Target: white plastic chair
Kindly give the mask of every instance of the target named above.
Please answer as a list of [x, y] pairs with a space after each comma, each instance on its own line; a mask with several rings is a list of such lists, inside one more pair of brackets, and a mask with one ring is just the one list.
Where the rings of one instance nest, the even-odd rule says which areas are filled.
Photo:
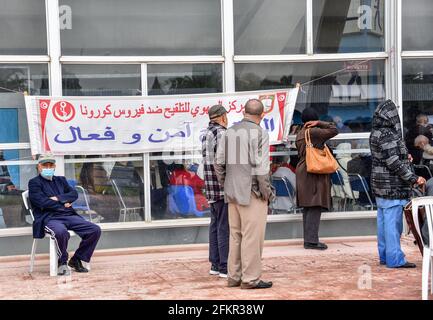
[[[58, 270], [58, 261], [57, 250], [55, 240], [48, 233], [45, 237], [49, 239], [49, 249], [50, 271], [50, 276], [57, 276]], [[34, 220], [33, 210], [30, 205], [29, 198], [29, 191], [27, 190], [22, 193], [22, 197], [24, 205], [26, 209], [30, 214], [33, 222]], [[36, 253], [37, 243], [39, 239], [34, 238], [32, 246], [31, 255], [30, 268], [29, 273], [33, 273], [34, 262]], [[83, 262], [83, 266], [90, 270], [90, 263]], [[77, 235], [72, 231], [68, 231], [71, 237]]]
[[416, 198], [412, 200], [412, 213], [414, 222], [417, 232], [421, 235], [421, 226], [419, 225], [418, 214], [418, 207], [425, 206], [426, 217], [428, 225], [429, 237], [429, 244], [424, 243], [422, 237], [420, 238], [423, 243], [423, 255], [422, 278], [422, 300], [428, 300], [429, 278], [430, 273], [431, 281], [430, 286], [431, 292], [429, 293], [433, 294], [433, 230], [432, 226], [433, 214], [433, 196], [428, 196], [426, 197], [422, 197]]

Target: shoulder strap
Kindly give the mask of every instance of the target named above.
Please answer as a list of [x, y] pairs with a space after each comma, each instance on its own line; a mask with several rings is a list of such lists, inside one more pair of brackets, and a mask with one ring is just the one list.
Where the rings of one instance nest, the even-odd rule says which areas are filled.
[[306, 145], [307, 147], [311, 147], [312, 146], [310, 134], [310, 129], [306, 129], [305, 131], [305, 135]]

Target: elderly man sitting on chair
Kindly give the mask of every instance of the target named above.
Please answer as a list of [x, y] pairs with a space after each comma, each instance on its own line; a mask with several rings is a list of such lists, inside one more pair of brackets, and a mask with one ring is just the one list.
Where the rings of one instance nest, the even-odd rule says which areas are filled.
[[[43, 155], [39, 158], [38, 165], [38, 169], [39, 175], [29, 181], [29, 199], [33, 209], [34, 213], [33, 233], [35, 238], [43, 238], [47, 232], [56, 242], [58, 258], [58, 275], [69, 275], [70, 271], [68, 265], [78, 272], [89, 272], [83, 265], [82, 261], [89, 263], [101, 234], [101, 228], [93, 223], [87, 221], [82, 217], [76, 213], [71, 204], [79, 197], [76, 190], [69, 185], [64, 177], [58, 176], [54, 176], [55, 166], [55, 159], [49, 155]], [[74, 231], [82, 240], [74, 255], [67, 264], [68, 256], [67, 247], [70, 236], [68, 230]]]

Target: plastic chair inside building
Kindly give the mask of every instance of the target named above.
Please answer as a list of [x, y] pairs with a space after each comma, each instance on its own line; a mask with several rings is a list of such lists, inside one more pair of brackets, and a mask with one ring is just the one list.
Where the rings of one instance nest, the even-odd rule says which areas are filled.
[[93, 222], [101, 222], [99, 221], [95, 221], [96, 218], [97, 220], [97, 213], [90, 208], [90, 199], [87, 190], [85, 189], [81, 186], [77, 185], [77, 181], [74, 179], [68, 179], [67, 181], [70, 186], [76, 189], [78, 196], [77, 200], [72, 203], [72, 207], [81, 215], [87, 220]]
[[198, 210], [197, 205], [195, 200], [194, 191], [191, 186], [177, 185], [173, 185], [168, 187], [168, 207], [169, 211], [172, 215], [179, 216], [190, 216], [203, 217], [211, 211], [209, 210], [204, 210], [202, 211]]

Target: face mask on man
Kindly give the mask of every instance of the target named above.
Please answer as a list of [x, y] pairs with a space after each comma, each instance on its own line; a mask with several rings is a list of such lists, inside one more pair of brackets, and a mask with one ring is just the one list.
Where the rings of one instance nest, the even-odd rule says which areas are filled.
[[52, 179], [54, 175], [55, 169], [53, 168], [43, 168], [41, 172], [41, 176], [46, 179], [51, 180], [52, 180]]

